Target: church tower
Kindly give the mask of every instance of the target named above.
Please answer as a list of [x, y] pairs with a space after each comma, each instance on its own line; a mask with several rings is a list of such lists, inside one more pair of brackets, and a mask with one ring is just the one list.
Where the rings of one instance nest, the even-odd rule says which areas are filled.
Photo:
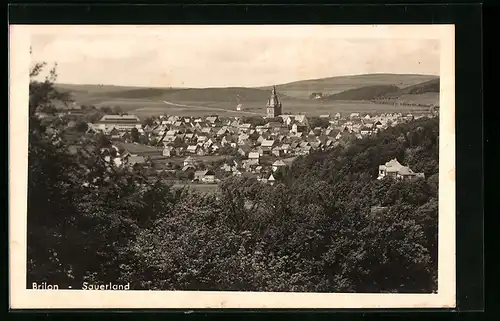
[[276, 93], [276, 89], [274, 85], [273, 88], [271, 96], [267, 102], [266, 106], [267, 110], [267, 117], [270, 118], [278, 117], [282, 112], [282, 105], [278, 98], [277, 94]]

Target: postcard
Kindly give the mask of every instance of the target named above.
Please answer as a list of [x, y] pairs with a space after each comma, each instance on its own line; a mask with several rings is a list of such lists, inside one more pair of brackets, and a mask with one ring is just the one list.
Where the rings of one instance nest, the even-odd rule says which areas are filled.
[[9, 39], [9, 162], [10, 308], [15, 309], [158, 308], [172, 309], [239, 308], [311, 309], [350, 308], [455, 308], [455, 58], [454, 25], [11, 25]]

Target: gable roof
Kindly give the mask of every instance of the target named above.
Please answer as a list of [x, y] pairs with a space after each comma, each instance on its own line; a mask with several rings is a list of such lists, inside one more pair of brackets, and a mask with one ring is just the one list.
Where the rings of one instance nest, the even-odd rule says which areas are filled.
[[261, 146], [264, 147], [271, 147], [273, 146], [275, 141], [273, 140], [264, 140], [261, 142]]
[[282, 160], [278, 160], [276, 161], [271, 165], [274, 166], [286, 166], [286, 165]]
[[258, 159], [260, 156], [259, 152], [249, 152], [248, 157], [250, 159]]

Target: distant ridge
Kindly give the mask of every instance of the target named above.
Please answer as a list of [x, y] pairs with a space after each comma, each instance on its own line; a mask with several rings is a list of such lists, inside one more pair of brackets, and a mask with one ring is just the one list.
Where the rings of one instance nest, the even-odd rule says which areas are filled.
[[392, 85], [376, 85], [372, 86], [366, 86], [358, 88], [352, 89], [347, 90], [336, 94], [330, 95], [323, 97], [323, 100], [372, 100], [399, 92], [400, 88], [396, 86]]
[[[368, 73], [370, 74], [365, 74], [349, 75], [320, 78], [309, 79], [289, 82], [277, 85], [283, 87], [296, 85], [300, 85], [308, 83], [326, 82], [336, 82], [340, 80], [344, 81], [349, 79], [356, 80], [364, 79], [365, 80], [376, 80], [380, 81], [382, 79], [386, 80], [401, 79], [407, 78], [410, 79], [436, 79], [440, 77], [435, 75], [417, 74], [404, 74], [382, 73]], [[270, 86], [268, 86], [258, 87], [261, 88], [266, 88]]]
[[[162, 101], [195, 103], [202, 102], [226, 103], [235, 108], [240, 103], [261, 103], [267, 101], [272, 87], [218, 87], [198, 88], [140, 87], [105, 85], [56, 84], [56, 87], [62, 90], [71, 92], [75, 101], [80, 104], [111, 105], [142, 105]], [[353, 75], [296, 81], [284, 84], [276, 84], [276, 89], [281, 100], [298, 105], [302, 105], [305, 100], [310, 101], [311, 93], [321, 93], [325, 100], [368, 100], [383, 97], [393, 99], [401, 95], [413, 96], [415, 92], [428, 92], [432, 86], [437, 86], [432, 81], [438, 81], [437, 88], [439, 88], [439, 77], [430, 75], [400, 74], [374, 74]], [[406, 92], [398, 90], [406, 88]]]
[[415, 98], [422, 98], [419, 96], [426, 96], [426, 99], [438, 98], [440, 89], [440, 79], [435, 79], [424, 82], [415, 85], [402, 88], [392, 85], [384, 85], [366, 86], [348, 90], [335, 94], [326, 96], [321, 99], [326, 101], [337, 100], [398, 100], [405, 101], [410, 100], [415, 100]]

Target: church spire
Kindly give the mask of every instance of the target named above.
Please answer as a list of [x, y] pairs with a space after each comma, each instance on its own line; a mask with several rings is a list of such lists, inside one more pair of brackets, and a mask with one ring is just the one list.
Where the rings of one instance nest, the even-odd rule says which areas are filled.
[[281, 113], [281, 102], [280, 102], [276, 93], [276, 87], [277, 86], [273, 85], [272, 93], [267, 103], [267, 116], [273, 118], [271, 117], [276, 117], [280, 115]]

